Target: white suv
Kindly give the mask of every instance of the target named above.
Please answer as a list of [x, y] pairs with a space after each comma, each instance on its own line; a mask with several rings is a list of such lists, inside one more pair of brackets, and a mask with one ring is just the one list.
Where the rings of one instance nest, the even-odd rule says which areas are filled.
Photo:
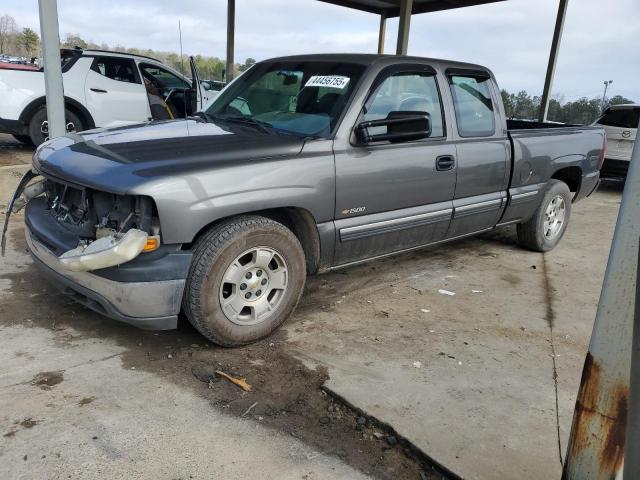
[[[67, 131], [80, 131], [97, 127], [114, 127], [156, 120], [186, 117], [201, 109], [203, 101], [202, 90], [193, 61], [191, 58], [192, 80], [152, 58], [138, 55], [98, 50], [65, 49], [61, 51]], [[22, 69], [2, 68], [0, 75], [0, 133], [10, 133], [23, 142], [38, 145], [48, 138], [48, 127], [45, 104], [45, 86], [43, 69], [28, 71]]]
[[602, 172], [603, 176], [625, 177], [628, 169], [640, 119], [640, 105], [636, 104], [614, 105], [606, 109], [603, 114], [594, 124], [600, 126], [604, 127], [607, 137], [607, 144]]

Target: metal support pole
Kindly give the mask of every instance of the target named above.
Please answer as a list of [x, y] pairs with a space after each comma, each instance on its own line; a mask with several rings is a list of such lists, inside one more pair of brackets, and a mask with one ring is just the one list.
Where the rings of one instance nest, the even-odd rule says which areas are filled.
[[604, 81], [604, 91], [602, 100], [601, 105], [601, 112], [604, 112], [606, 104], [606, 96], [608, 88], [608, 86], [610, 86], [612, 84], [613, 80], [608, 80], [610, 81]]
[[[640, 282], [636, 281], [635, 306], [635, 312], [631, 358], [630, 383], [630, 389], [628, 407], [628, 419], [626, 433], [625, 451], [624, 472], [624, 478], [631, 479], [640, 478], [640, 447]], [[637, 271], [637, 276], [640, 272], [640, 255], [639, 255]]]
[[[625, 441], [627, 434], [627, 418], [637, 420], [636, 403], [629, 403], [629, 392], [636, 284], [640, 231], [640, 142], [636, 142], [633, 152], [623, 194], [588, 352], [586, 358], [574, 413], [573, 421], [562, 478], [566, 480], [607, 480], [620, 478], [625, 457]], [[637, 468], [638, 444], [638, 432], [629, 432], [629, 447], [635, 447], [628, 457], [630, 464], [628, 468]], [[634, 474], [629, 474], [628, 480], [639, 478]], [[640, 372], [632, 372], [636, 378]]]
[[228, 83], [233, 79], [234, 57], [235, 27], [235, 0], [228, 0], [227, 21], [227, 40], [226, 63], [226, 67], [225, 82]]
[[539, 121], [544, 122], [547, 118], [550, 98], [553, 81], [555, 73], [556, 64], [562, 36], [568, 1], [569, 0], [559, 0], [559, 4], [555, 27], [553, 37], [543, 91], [539, 115]]
[[380, 17], [379, 35], [378, 42], [378, 54], [383, 54], [384, 52], [384, 47], [386, 31], [386, 15], [384, 12]]
[[413, 0], [401, 0], [397, 42], [396, 55], [407, 55], [408, 41], [412, 11]]
[[48, 130], [49, 138], [62, 136], [66, 133], [65, 122], [63, 81], [61, 67], [59, 32], [57, 8], [57, 0], [39, 0], [39, 15], [43, 54]]

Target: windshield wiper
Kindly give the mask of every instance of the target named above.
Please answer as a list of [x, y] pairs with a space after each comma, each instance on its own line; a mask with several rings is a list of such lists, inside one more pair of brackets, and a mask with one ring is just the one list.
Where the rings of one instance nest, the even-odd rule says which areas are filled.
[[230, 117], [218, 117], [214, 118], [231, 123], [237, 123], [255, 126], [259, 128], [266, 133], [271, 133], [278, 130], [270, 124], [266, 122], [254, 119], [255, 118], [247, 117], [232, 116]]
[[[245, 117], [235, 116], [227, 117], [215, 114], [213, 115], [203, 111], [194, 112], [194, 115], [202, 118], [210, 123], [221, 122], [236, 123], [254, 126], [257, 127], [266, 133], [275, 133], [296, 136], [301, 136], [301, 134], [296, 132], [280, 129], [267, 122], [262, 121], [249, 117]], [[303, 137], [304, 139], [311, 138], [321, 138], [321, 136], [305, 135]]]

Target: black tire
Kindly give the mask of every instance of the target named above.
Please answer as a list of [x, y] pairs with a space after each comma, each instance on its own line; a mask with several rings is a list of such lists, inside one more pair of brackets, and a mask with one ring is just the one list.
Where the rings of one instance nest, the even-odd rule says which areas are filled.
[[[304, 252], [296, 236], [282, 224], [264, 217], [249, 215], [232, 218], [212, 227], [197, 240], [193, 249], [193, 257], [183, 296], [183, 308], [192, 325], [202, 334], [214, 343], [227, 347], [239, 346], [251, 343], [268, 336], [288, 318], [298, 303], [304, 288], [306, 277], [306, 266]], [[284, 260], [287, 270], [287, 283], [278, 303], [267, 317], [257, 323], [246, 325], [232, 321], [225, 313], [221, 301], [224, 274], [232, 263], [245, 252], [257, 247], [267, 247], [275, 251]]]
[[31, 139], [28, 135], [19, 135], [13, 134], [12, 136], [18, 141], [26, 145], [32, 146], [33, 145], [34, 145]]
[[[47, 114], [46, 107], [44, 106], [34, 113], [29, 123], [29, 136], [33, 144], [37, 146], [44, 142], [47, 138], [47, 136], [42, 130], [43, 124], [47, 119]], [[67, 132], [77, 131], [78, 132], [84, 130], [85, 127], [80, 118], [73, 112], [65, 108], [65, 115], [67, 128]], [[69, 124], [73, 126], [73, 128], [69, 128]]]
[[[547, 184], [546, 191], [542, 201], [533, 216], [526, 222], [517, 225], [517, 231], [518, 241], [521, 246], [534, 251], [543, 252], [549, 251], [557, 245], [563, 236], [569, 223], [571, 214], [571, 193], [569, 187], [563, 182], [552, 178]], [[558, 232], [550, 238], [545, 235], [545, 216], [547, 209], [552, 201], [559, 196], [563, 198], [565, 211], [564, 220]]]

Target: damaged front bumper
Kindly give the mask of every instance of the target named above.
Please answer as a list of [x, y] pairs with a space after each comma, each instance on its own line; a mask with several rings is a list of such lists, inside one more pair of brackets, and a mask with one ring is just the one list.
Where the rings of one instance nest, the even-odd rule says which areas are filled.
[[176, 328], [192, 253], [181, 249], [181, 245], [161, 245], [158, 226], [155, 221], [152, 201], [146, 197], [113, 194], [94, 190], [47, 177], [39, 181], [33, 181], [40, 174], [36, 171], [28, 171], [20, 181], [8, 205], [0, 243], [3, 256], [10, 215], [23, 209], [27, 244], [36, 266], [52, 281], [53, 285], [79, 303], [103, 315], [144, 329], [161, 330]]
[[25, 231], [28, 246], [37, 267], [52, 280], [53, 284], [76, 301], [93, 310], [108, 317], [145, 329], [156, 330], [172, 329], [177, 327], [177, 317], [180, 311], [185, 279], [173, 279], [157, 281], [117, 281], [84, 271], [71, 271], [64, 268], [59, 259], [26, 227]]
[[62, 254], [58, 259], [63, 268], [72, 271], [90, 271], [119, 265], [127, 262], [137, 257], [143, 250], [147, 242], [148, 236], [145, 232], [135, 229], [131, 229], [120, 237], [112, 235], [98, 239], [85, 246], [79, 246]]

